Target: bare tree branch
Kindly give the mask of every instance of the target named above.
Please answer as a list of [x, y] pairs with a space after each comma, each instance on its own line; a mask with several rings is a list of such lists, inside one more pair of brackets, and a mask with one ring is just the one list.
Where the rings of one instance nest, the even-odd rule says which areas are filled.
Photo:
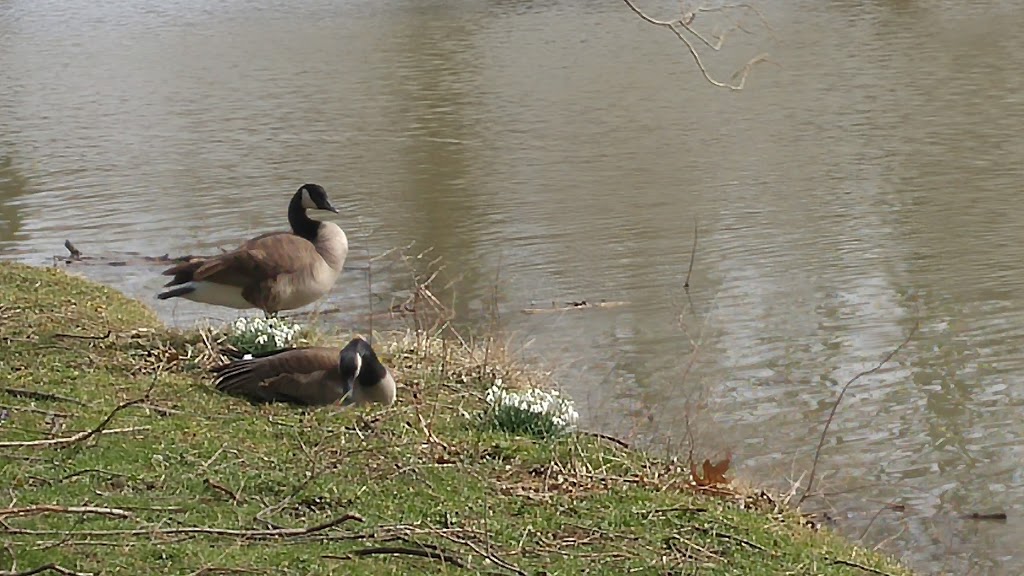
[[[701, 7], [691, 11], [683, 13], [680, 18], [669, 20], [661, 20], [650, 16], [640, 9], [633, 0], [622, 0], [639, 18], [652, 25], [669, 29], [686, 47], [706, 81], [717, 87], [726, 88], [733, 90], [742, 90], [749, 75], [755, 65], [767, 61], [767, 54], [763, 53], [756, 56], [750, 60], [731, 77], [735, 80], [738, 76], [738, 80], [735, 84], [719, 81], [711, 76], [692, 42], [687, 37], [684, 32], [691, 34], [703, 44], [715, 51], [720, 50], [724, 42], [728, 30], [718, 35], [716, 41], [712, 42], [693, 28], [692, 24], [699, 13], [743, 8], [755, 12], [767, 27], [767, 23], [761, 14], [753, 6], [746, 4], [741, 4], [712, 7]], [[740, 29], [746, 31], [736, 23], [732, 29]]]

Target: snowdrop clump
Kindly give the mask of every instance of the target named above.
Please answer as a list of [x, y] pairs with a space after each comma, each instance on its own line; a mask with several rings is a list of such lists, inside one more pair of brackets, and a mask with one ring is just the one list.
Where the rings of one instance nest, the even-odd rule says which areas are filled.
[[501, 378], [497, 378], [484, 397], [489, 406], [488, 416], [492, 425], [508, 433], [525, 433], [543, 437], [553, 436], [569, 432], [576, 428], [579, 416], [571, 399], [562, 397], [557, 390], [545, 390], [533, 388], [522, 391], [514, 391], [503, 387]]
[[240, 317], [229, 325], [228, 341], [239, 350], [250, 353], [258, 353], [288, 347], [294, 344], [301, 329], [299, 324], [289, 324], [279, 319], [267, 319], [256, 317], [250, 318]]

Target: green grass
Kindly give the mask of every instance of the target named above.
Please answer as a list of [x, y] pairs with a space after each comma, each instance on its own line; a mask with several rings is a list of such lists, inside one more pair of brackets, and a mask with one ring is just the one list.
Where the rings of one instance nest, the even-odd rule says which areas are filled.
[[[282, 405], [258, 407], [214, 392], [203, 370], [215, 357], [200, 332], [178, 333], [163, 328], [151, 310], [115, 291], [58, 271], [0, 262], [0, 387], [0, 406], [10, 414], [0, 427], [0, 571], [23, 571], [52, 562], [74, 571], [109, 574], [459, 574], [463, 573], [532, 574], [867, 574], [844, 560], [888, 574], [909, 574], [887, 559], [855, 547], [828, 532], [812, 529], [765, 498], [711, 495], [692, 488], [687, 471], [605, 440], [581, 434], [549, 441], [507, 436], [479, 424], [483, 393], [497, 375], [508, 383], [524, 377], [509, 366], [484, 366], [484, 353], [417, 335], [380, 336], [375, 346], [403, 384], [396, 405], [388, 408], [300, 410]], [[16, 447], [12, 443], [65, 438], [96, 428], [120, 403], [141, 400], [116, 412], [102, 432], [72, 443]], [[11, 509], [41, 505], [118, 508], [114, 515], [61, 511], [15, 516]], [[346, 515], [354, 517], [322, 530], [300, 532]], [[28, 397], [10, 388], [57, 395], [66, 399]], [[341, 342], [349, 335], [337, 334], [328, 341]]]

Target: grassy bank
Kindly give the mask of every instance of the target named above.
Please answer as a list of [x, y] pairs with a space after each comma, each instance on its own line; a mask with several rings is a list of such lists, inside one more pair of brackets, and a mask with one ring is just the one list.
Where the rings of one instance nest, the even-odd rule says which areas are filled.
[[[497, 375], [512, 382], [519, 376], [506, 366], [484, 366], [484, 353], [415, 336], [379, 336], [375, 345], [404, 386], [392, 408], [300, 410], [285, 406], [256, 407], [212, 391], [203, 369], [214, 357], [199, 333], [176, 333], [163, 328], [150, 310], [114, 291], [54, 270], [0, 263], [0, 408], [7, 416], [0, 426], [0, 569], [17, 573], [50, 563], [78, 572], [112, 574], [398, 574], [421, 573], [574, 574], [869, 574], [908, 574], [890, 562], [809, 527], [765, 498], [720, 497], [693, 489], [687, 472], [599, 438], [583, 435], [541, 441], [485, 430], [478, 422], [485, 389]], [[335, 334], [329, 341], [342, 342], [349, 334]]]

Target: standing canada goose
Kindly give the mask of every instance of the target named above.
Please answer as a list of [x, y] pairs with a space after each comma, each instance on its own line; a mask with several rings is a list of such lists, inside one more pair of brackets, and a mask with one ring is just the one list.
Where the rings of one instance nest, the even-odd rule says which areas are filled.
[[255, 403], [285, 402], [305, 406], [324, 406], [342, 400], [342, 405], [376, 403], [392, 405], [396, 397], [396, 384], [390, 372], [379, 360], [369, 343], [360, 337], [354, 337], [339, 353], [336, 348], [312, 347], [277, 350], [254, 355], [250, 358], [241, 358], [210, 369], [217, 375], [214, 382], [215, 389], [224, 393], [245, 398]]
[[348, 242], [345, 232], [335, 223], [312, 220], [306, 212], [309, 208], [339, 213], [331, 204], [324, 189], [316, 184], [305, 184], [296, 191], [289, 204], [288, 217], [292, 232], [273, 232], [254, 237], [232, 251], [209, 257], [198, 257], [165, 270], [162, 274], [174, 278], [164, 285], [170, 288], [156, 295], [161, 300], [180, 297], [196, 302], [239, 309], [260, 308], [268, 318], [276, 316], [278, 311], [299, 308], [315, 301], [327, 294], [339, 277], [348, 252]]

